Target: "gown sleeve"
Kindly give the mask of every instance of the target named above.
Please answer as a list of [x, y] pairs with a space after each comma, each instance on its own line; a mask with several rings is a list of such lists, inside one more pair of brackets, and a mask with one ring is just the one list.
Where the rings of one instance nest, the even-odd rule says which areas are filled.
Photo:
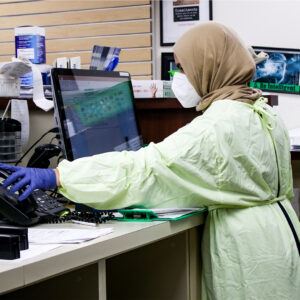
[[90, 206], [97, 209], [114, 209], [132, 206], [151, 207], [199, 207], [212, 204], [217, 198], [218, 191], [216, 190], [219, 159], [215, 144], [215, 135], [198, 116], [194, 121], [180, 129], [160, 143], [150, 143], [147, 147], [134, 151], [111, 152], [78, 159], [71, 162], [65, 160], [60, 163], [58, 167], [61, 183], [60, 192], [72, 201]]
[[[269, 204], [285, 198], [292, 199], [292, 177], [289, 146], [288, 138], [283, 125], [271, 110], [268, 116], [273, 127], [269, 129], [264, 125], [265, 121], [251, 106], [236, 101], [225, 100], [217, 102], [201, 116], [197, 117], [190, 123], [180, 129], [158, 144], [150, 143], [148, 146], [137, 151], [110, 152], [89, 157], [78, 159], [72, 162], [62, 161], [58, 167], [61, 185], [59, 191], [72, 201], [84, 204], [99, 209], [115, 209], [133, 206], [149, 208], [160, 207], [208, 207], [209, 209], [250, 207]], [[280, 183], [280, 192], [278, 197], [278, 183]]]

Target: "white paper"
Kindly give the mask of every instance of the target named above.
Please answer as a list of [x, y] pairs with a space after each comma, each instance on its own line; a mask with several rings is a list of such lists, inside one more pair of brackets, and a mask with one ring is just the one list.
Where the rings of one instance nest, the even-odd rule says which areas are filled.
[[161, 208], [155, 209], [155, 208], [150, 210], [157, 214], [158, 218], [175, 219], [194, 212], [201, 211], [204, 209], [202, 208]]
[[46, 111], [48, 111], [53, 108], [54, 105], [52, 100], [49, 100], [45, 98], [44, 93], [42, 77], [40, 70], [33, 64], [31, 64], [32, 73], [33, 79], [33, 102], [40, 108]]
[[94, 239], [108, 234], [113, 232], [113, 228], [101, 228], [92, 230], [90, 229], [67, 229], [55, 228], [47, 229], [29, 228], [28, 233], [29, 243], [32, 244], [73, 244], [80, 243]]
[[29, 115], [28, 104], [26, 100], [22, 100], [12, 99], [11, 102], [11, 118], [18, 120], [21, 124], [21, 141], [23, 149], [27, 145], [29, 138], [29, 129], [30, 131], [29, 124]]
[[157, 214], [174, 213], [187, 213], [200, 210], [203, 208], [154, 208], [150, 210]]
[[289, 131], [289, 135], [292, 148], [298, 148], [300, 145], [300, 128], [295, 128], [290, 130]]

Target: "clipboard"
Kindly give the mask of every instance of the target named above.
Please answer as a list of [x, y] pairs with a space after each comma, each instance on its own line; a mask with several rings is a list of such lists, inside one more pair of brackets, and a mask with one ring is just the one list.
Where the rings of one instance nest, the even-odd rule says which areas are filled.
[[133, 208], [129, 208], [125, 209], [120, 209], [116, 215], [114, 219], [119, 221], [134, 222], [141, 222], [162, 221], [177, 221], [197, 214], [201, 214], [207, 211], [207, 208], [175, 208], [155, 209]]

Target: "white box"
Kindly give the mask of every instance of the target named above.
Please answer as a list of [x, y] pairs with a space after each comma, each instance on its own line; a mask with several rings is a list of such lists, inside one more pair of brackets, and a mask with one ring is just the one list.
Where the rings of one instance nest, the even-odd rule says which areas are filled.
[[69, 60], [69, 68], [74, 69], [81, 69], [81, 57], [77, 56], [79, 57], [71, 57]]
[[69, 62], [69, 58], [65, 57], [60, 57], [56, 59], [55, 63], [55, 67], [58, 68], [68, 68]]

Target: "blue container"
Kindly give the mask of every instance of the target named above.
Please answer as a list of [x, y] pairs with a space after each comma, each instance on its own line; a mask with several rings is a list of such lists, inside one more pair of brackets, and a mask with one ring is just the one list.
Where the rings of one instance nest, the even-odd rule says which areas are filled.
[[[15, 28], [15, 56], [18, 58], [22, 57], [26, 58], [35, 64], [45, 64], [46, 60], [45, 34], [45, 29], [37, 26], [22, 26]], [[21, 76], [20, 84], [22, 88], [28, 88], [32, 87], [32, 74], [31, 72]]]
[[45, 29], [37, 26], [23, 26], [15, 28], [15, 56], [18, 58], [23, 57], [29, 59], [32, 63], [37, 64], [42, 64], [46, 63], [46, 58], [45, 35]]

